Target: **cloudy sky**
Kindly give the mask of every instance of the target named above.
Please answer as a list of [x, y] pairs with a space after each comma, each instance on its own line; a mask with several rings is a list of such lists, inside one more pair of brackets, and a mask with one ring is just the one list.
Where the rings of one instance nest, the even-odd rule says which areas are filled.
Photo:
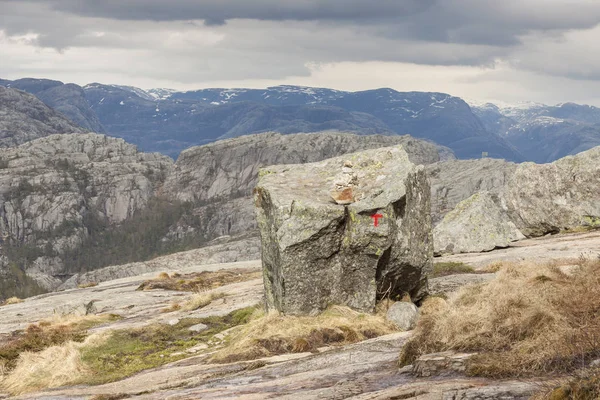
[[477, 100], [532, 101], [551, 103], [570, 101], [600, 105], [600, 0], [167, 0], [0, 0], [0, 78], [42, 77], [83, 84], [94, 82], [125, 84], [144, 88], [161, 87], [188, 89], [211, 87], [263, 87], [281, 84], [294, 84], [352, 90], [389, 87], [402, 91], [438, 91]]

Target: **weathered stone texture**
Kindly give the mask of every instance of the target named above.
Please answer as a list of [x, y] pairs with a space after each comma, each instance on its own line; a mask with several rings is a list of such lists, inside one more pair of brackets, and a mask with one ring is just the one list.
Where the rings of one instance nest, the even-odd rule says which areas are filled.
[[457, 205], [455, 209], [446, 214], [442, 222], [435, 227], [433, 232], [434, 240], [434, 254], [478, 252], [488, 251], [498, 248], [508, 247], [511, 242], [525, 239], [524, 235], [520, 232], [504, 210], [497, 204], [500, 200], [489, 192], [484, 191], [475, 194]]
[[[361, 311], [373, 311], [377, 296], [396, 296], [408, 292], [416, 302], [425, 295], [427, 286], [427, 274], [431, 269], [432, 249], [430, 206], [430, 188], [423, 168], [414, 166], [401, 146], [364, 151], [311, 164], [273, 166], [261, 170], [259, 182], [255, 190], [255, 202], [262, 243], [262, 255], [267, 307], [291, 314], [310, 314], [318, 312], [333, 304], [344, 304]], [[348, 205], [337, 205], [329, 195], [344, 164], [348, 160], [352, 163], [357, 183], [353, 186], [355, 202]], [[371, 216], [376, 213], [383, 215], [376, 228]]]

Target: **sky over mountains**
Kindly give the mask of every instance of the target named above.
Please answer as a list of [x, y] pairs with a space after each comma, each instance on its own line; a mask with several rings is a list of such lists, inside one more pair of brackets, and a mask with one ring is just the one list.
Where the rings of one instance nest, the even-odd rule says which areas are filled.
[[265, 0], [170, 0], [0, 0], [0, 76], [7, 78], [30, 76], [52, 78], [81, 84], [96, 81], [143, 87], [172, 87], [178, 89], [193, 89], [205, 87], [263, 87], [280, 84], [296, 84], [354, 90], [388, 87], [403, 91], [415, 90], [444, 92], [463, 97], [485, 100], [521, 101], [528, 100], [550, 103], [570, 101], [600, 105], [600, 26], [600, 3], [593, 0], [507, 0], [502, 2], [482, 0], [310, 0], [285, 1]]

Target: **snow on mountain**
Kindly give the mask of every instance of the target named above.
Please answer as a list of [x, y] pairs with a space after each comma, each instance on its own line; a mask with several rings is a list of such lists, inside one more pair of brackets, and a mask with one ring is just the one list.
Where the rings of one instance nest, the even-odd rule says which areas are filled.
[[146, 90], [146, 93], [151, 96], [152, 96], [154, 100], [165, 100], [171, 97], [173, 94], [178, 93], [178, 91], [173, 89], [165, 88], [154, 88], [152, 89]]

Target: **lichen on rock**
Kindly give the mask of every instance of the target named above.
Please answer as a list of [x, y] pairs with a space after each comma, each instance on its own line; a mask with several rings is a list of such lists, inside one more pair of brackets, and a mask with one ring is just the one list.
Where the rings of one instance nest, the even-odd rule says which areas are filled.
[[[262, 256], [267, 308], [290, 314], [315, 314], [333, 304], [346, 305], [359, 311], [373, 311], [377, 298], [410, 295], [415, 302], [421, 299], [427, 292], [427, 274], [431, 270], [433, 246], [431, 235], [430, 188], [424, 169], [413, 165], [402, 145], [360, 152], [315, 163], [299, 165], [285, 165], [268, 167], [269, 173], [263, 173], [254, 192], [257, 217], [262, 243]], [[330, 191], [339, 177], [340, 168], [352, 169], [354, 202], [346, 205], [337, 204], [331, 197]], [[376, 227], [372, 218], [374, 214], [382, 215]]]

